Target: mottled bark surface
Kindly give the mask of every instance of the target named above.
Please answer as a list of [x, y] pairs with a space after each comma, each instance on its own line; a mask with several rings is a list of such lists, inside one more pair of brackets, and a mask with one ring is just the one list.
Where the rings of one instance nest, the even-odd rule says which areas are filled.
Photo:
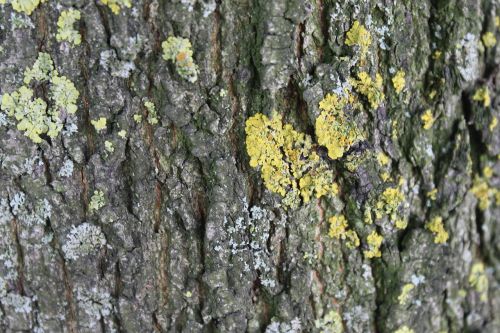
[[[78, 131], [36, 144], [21, 133], [12, 119], [0, 124], [0, 332], [231, 332], [292, 331], [285, 326], [299, 323], [303, 331], [327, 331], [326, 317], [333, 312], [340, 314], [346, 332], [392, 332], [405, 325], [417, 332], [500, 332], [499, 257], [499, 209], [494, 200], [482, 211], [470, 188], [486, 166], [493, 169], [490, 188], [500, 187], [500, 131], [488, 127], [494, 116], [500, 116], [496, 96], [499, 59], [495, 47], [484, 49], [479, 40], [486, 31], [495, 31], [495, 17], [500, 10], [497, 0], [367, 1], [305, 0], [203, 0], [194, 1], [139, 0], [116, 16], [98, 1], [49, 0], [29, 15], [32, 25], [15, 23], [17, 15], [27, 22], [28, 16], [14, 12], [9, 4], [0, 6], [0, 94], [12, 92], [22, 84], [24, 68], [32, 66], [39, 52], [49, 52], [59, 72], [72, 80], [80, 93], [75, 121]], [[359, 163], [358, 168], [347, 168], [347, 158], [328, 162], [335, 169], [341, 192], [337, 198], [325, 197], [286, 211], [279, 196], [265, 189], [258, 170], [250, 168], [245, 145], [245, 119], [258, 112], [270, 115], [273, 109], [284, 115], [284, 121], [313, 137], [319, 101], [357, 71], [354, 50], [345, 45], [345, 34], [357, 18], [371, 31], [373, 40], [366, 69], [383, 76], [386, 101], [376, 111], [367, 107], [352, 116], [367, 139], [357, 149], [365, 153], [385, 152], [392, 160], [390, 172], [395, 184], [403, 176], [408, 227], [403, 231], [395, 230], [387, 219], [374, 223], [384, 238], [381, 258], [364, 259], [368, 230], [362, 219], [364, 210], [389, 184], [379, 179], [380, 168], [374, 159]], [[161, 44], [169, 35], [187, 37], [193, 45], [194, 59], [200, 70], [198, 81], [192, 84], [179, 76], [171, 62], [163, 61]], [[62, 8], [79, 8], [82, 45], [72, 47], [55, 39], [57, 19]], [[71, 258], [66, 251], [70, 233], [83, 224], [97, 227], [97, 238], [104, 236], [106, 244]], [[328, 236], [328, 218], [341, 211], [360, 235], [362, 247], [352, 250]], [[484, 262], [489, 286], [486, 299], [468, 282], [472, 265]], [[441, 216], [450, 237], [445, 245], [436, 244], [424, 224], [433, 216]], [[142, 100], [146, 97], [157, 105], [159, 124], [134, 121], [134, 114], [148, 115]], [[490, 89], [491, 107], [485, 108], [471, 99], [477, 88], [487, 85]], [[406, 72], [406, 89], [399, 95], [395, 94], [390, 79], [399, 68]], [[431, 130], [423, 130], [420, 115], [429, 107], [437, 118]], [[105, 205], [96, 212], [88, 209], [95, 190], [103, 190]], [[404, 284], [415, 284], [405, 305], [398, 300]], [[107, 129], [97, 133], [90, 120], [107, 117]], [[435, 201], [427, 199], [426, 192], [438, 189]], [[113, 143], [114, 152], [105, 149], [105, 140]]]

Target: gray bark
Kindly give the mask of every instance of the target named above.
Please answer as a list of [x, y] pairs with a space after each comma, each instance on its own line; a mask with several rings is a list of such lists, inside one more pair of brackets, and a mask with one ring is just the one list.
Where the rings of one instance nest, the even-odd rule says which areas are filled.
[[[495, 48], [478, 50], [481, 35], [495, 29], [495, 17], [500, 9], [497, 1], [462, 0], [402, 1], [255, 0], [189, 1], [139, 0], [116, 16], [98, 1], [47, 1], [29, 16], [33, 26], [15, 26], [13, 14], [29, 19], [6, 5], [0, 6], [0, 94], [12, 92], [22, 84], [24, 68], [32, 66], [40, 50], [50, 54], [59, 72], [72, 80], [80, 94], [76, 116], [78, 131], [34, 144], [11, 122], [0, 125], [0, 332], [259, 332], [279, 325], [283, 333], [296, 317], [303, 331], [327, 331], [326, 318], [331, 311], [340, 314], [345, 332], [393, 332], [405, 325], [417, 332], [500, 332], [499, 261], [500, 209], [495, 202], [482, 211], [470, 189], [486, 165], [493, 169], [490, 187], [500, 187], [500, 131], [487, 129], [491, 119], [500, 116], [496, 96], [499, 58]], [[345, 45], [345, 35], [356, 18], [368, 25], [374, 39], [369, 55], [374, 67], [384, 78], [386, 101], [379, 109], [359, 111], [354, 120], [365, 133], [364, 152], [384, 151], [392, 159], [392, 177], [405, 179], [408, 226], [404, 231], [387, 230], [388, 220], [377, 225], [384, 237], [381, 258], [364, 259], [367, 235], [362, 215], [366, 204], [376, 199], [385, 188], [375, 162], [367, 162], [350, 172], [344, 159], [328, 162], [335, 168], [341, 192], [338, 198], [323, 198], [295, 209], [284, 209], [279, 196], [265, 189], [258, 170], [250, 168], [245, 143], [245, 120], [257, 112], [269, 114], [275, 109], [296, 129], [313, 136], [319, 101], [356, 69], [342, 57], [353, 58], [353, 50]], [[190, 83], [178, 75], [172, 63], [162, 59], [161, 42], [171, 35], [189, 38], [200, 70], [198, 82]], [[71, 259], [63, 249], [74, 229], [85, 223], [96, 227], [107, 244]], [[56, 41], [57, 19], [62, 8], [77, 8], [83, 14], [78, 26], [83, 44], [71, 47]], [[341, 211], [360, 235], [362, 247], [352, 250], [328, 236], [328, 218]], [[489, 285], [486, 301], [468, 281], [472, 265], [483, 261]], [[424, 225], [431, 216], [442, 216], [450, 237], [445, 245], [437, 245]], [[148, 115], [142, 101], [146, 97], [156, 105], [160, 123], [134, 122], [134, 114]], [[471, 99], [477, 87], [489, 85], [493, 105], [486, 109]], [[406, 70], [406, 90], [400, 97], [391, 90], [393, 70]], [[420, 116], [427, 107], [438, 117], [431, 131], [423, 131]], [[95, 190], [103, 190], [106, 205], [95, 213], [88, 208]], [[404, 306], [398, 300], [403, 285], [419, 280]], [[107, 117], [107, 130], [97, 133], [90, 120]], [[60, 172], [67, 160], [75, 165], [68, 177]], [[426, 192], [438, 188], [436, 201], [428, 201]], [[112, 141], [115, 152], [106, 151], [104, 141]], [[443, 53], [441, 60], [432, 58], [436, 49]], [[128, 131], [125, 140], [117, 134], [120, 130]]]

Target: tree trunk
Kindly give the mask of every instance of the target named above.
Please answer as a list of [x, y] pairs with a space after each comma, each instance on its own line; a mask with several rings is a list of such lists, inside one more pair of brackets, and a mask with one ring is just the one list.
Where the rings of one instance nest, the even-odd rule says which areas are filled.
[[[24, 69], [32, 67], [40, 52], [48, 52], [58, 72], [72, 81], [79, 93], [75, 132], [70, 131], [70, 116], [58, 137], [43, 136], [37, 144], [17, 128], [16, 118], [0, 113], [0, 332], [26, 332], [394, 332], [405, 327], [416, 332], [500, 332], [499, 239], [500, 194], [500, 133], [494, 119], [499, 116], [496, 88], [499, 58], [494, 47], [480, 38], [497, 30], [499, 2], [490, 0], [359, 1], [313, 0], [138, 0], [114, 14], [102, 1], [50, 0], [39, 5], [30, 16], [15, 11], [9, 3], [0, 6], [0, 94], [10, 94], [22, 85]], [[274, 110], [298, 131], [310, 136], [321, 158], [334, 171], [340, 194], [302, 202], [295, 209], [284, 205], [281, 196], [266, 189], [259, 168], [251, 168], [245, 138], [245, 120], [259, 112], [271, 116]], [[385, 100], [373, 109], [364, 95], [352, 90], [360, 102], [349, 117], [362, 132], [363, 139], [334, 161], [317, 144], [315, 126], [320, 101], [362, 70], [382, 75]], [[175, 61], [162, 59], [162, 43], [171, 35], [190, 40], [199, 75], [194, 83], [181, 75]], [[409, 226], [398, 230], [389, 216], [376, 217], [367, 225], [364, 213], [375, 207], [385, 189], [399, 187], [405, 198], [397, 213]], [[62, 9], [79, 9], [82, 17], [74, 24], [83, 39], [79, 45], [56, 40], [57, 22]], [[361, 245], [351, 250], [342, 239], [329, 237], [329, 218], [342, 214], [359, 236]], [[372, 40], [364, 61], [357, 46], [346, 45], [346, 34], [357, 20], [370, 32]], [[449, 237], [444, 244], [436, 244], [427, 223], [440, 216]], [[367, 258], [368, 236], [374, 229], [382, 236], [381, 257]], [[399, 69], [406, 73], [403, 92], [396, 93], [391, 80]], [[435, 120], [430, 129], [423, 129], [422, 115], [429, 108]], [[145, 100], [156, 105], [158, 123], [152, 122]], [[42, 84], [34, 92], [47, 101], [47, 88]], [[93, 121], [106, 117], [105, 129], [99, 130]], [[390, 159], [384, 166], [376, 161], [382, 152]], [[490, 106], [479, 90], [488, 87]]]

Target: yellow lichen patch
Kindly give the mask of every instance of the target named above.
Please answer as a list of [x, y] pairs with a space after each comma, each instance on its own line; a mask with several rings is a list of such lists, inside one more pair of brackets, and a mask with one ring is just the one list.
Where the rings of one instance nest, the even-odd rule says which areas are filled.
[[144, 100], [144, 105], [148, 111], [147, 119], [149, 124], [154, 125], [158, 124], [158, 117], [155, 105], [150, 101], [147, 99]]
[[[10, 94], [6, 93], [1, 97], [0, 109], [6, 112], [7, 116], [14, 118], [17, 122], [17, 129], [26, 133], [23, 133], [35, 143], [41, 143], [42, 139], [41, 135], [45, 134], [53, 139], [57, 137], [64, 127], [63, 122], [67, 114], [74, 114], [77, 110], [76, 100], [77, 101], [79, 94], [72, 82], [64, 76], [60, 76], [54, 66], [51, 58], [49, 54], [40, 52], [32, 68], [27, 68], [24, 73], [24, 85]], [[35, 93], [36, 89], [32, 89], [31, 86], [39, 86], [43, 84], [47, 84], [49, 89], [48, 94], [48, 102], [40, 97], [36, 97]]]
[[484, 263], [480, 262], [477, 262], [472, 266], [470, 274], [468, 279], [470, 284], [480, 295], [480, 299], [482, 302], [486, 302], [488, 298], [488, 279], [486, 274], [485, 269]]
[[332, 216], [329, 220], [330, 226], [329, 233], [329, 237], [338, 239], [347, 240], [346, 243], [347, 247], [352, 249], [359, 246], [360, 242], [358, 236], [354, 230], [348, 230], [348, 226], [347, 221], [343, 215]]
[[304, 202], [308, 202], [312, 196], [319, 198], [324, 195], [338, 193], [338, 186], [334, 181], [333, 173], [326, 164], [313, 149], [311, 138], [305, 134], [295, 131], [290, 124], [283, 125], [281, 116], [276, 114], [271, 118], [259, 113], [248, 119], [245, 126], [247, 151], [250, 158], [250, 167], [260, 167], [262, 178], [266, 187], [272, 192], [277, 193], [284, 197], [283, 201], [286, 206], [298, 207], [301, 197]]
[[105, 205], [104, 192], [101, 190], [95, 190], [91, 198], [89, 205], [89, 209], [90, 213], [95, 212], [101, 208]]
[[367, 224], [372, 224], [373, 222], [371, 211], [370, 207], [366, 207], [364, 211], [363, 217], [363, 221]]
[[106, 151], [111, 152], [109, 153], [113, 153], [115, 149], [113, 143], [110, 141], [106, 140], [105, 143], [105, 147]]
[[431, 231], [434, 235], [434, 243], [438, 244], [442, 244], [446, 242], [448, 240], [449, 236], [445, 229], [444, 228], [442, 217], [437, 216], [437, 217], [432, 218], [431, 221], [426, 224], [426, 228]]
[[129, 8], [131, 8], [132, 4], [131, 0], [101, 0], [101, 2], [109, 7], [114, 14], [119, 14], [120, 10], [124, 7]]
[[142, 121], [142, 115], [138, 114], [134, 114], [133, 117], [134, 121], [137, 123], [143, 122]]
[[95, 127], [96, 131], [99, 132], [102, 130], [106, 128], [107, 119], [103, 117], [101, 117], [97, 120], [91, 120], [91, 124]]
[[169, 60], [175, 63], [176, 69], [178, 74], [185, 79], [192, 83], [196, 82], [198, 77], [198, 66], [194, 63], [192, 47], [191, 43], [188, 39], [174, 36], [169, 36], [167, 40], [162, 43], [163, 55], [163, 59], [169, 61]]
[[81, 44], [81, 36], [79, 32], [73, 28], [74, 23], [81, 18], [80, 11], [71, 9], [62, 11], [58, 19], [57, 25], [58, 27], [58, 31], [56, 35], [56, 40], [60, 42], [61, 41], [67, 41], [75, 45]]
[[431, 110], [429, 109], [427, 109], [421, 116], [421, 120], [423, 124], [423, 128], [427, 130], [431, 128], [435, 120]]
[[395, 225], [397, 229], [404, 230], [408, 225], [408, 221], [404, 219], [400, 218], [399, 218], [395, 221]]
[[329, 333], [343, 333], [344, 331], [343, 323], [342, 318], [338, 312], [332, 310], [327, 313], [324, 317], [315, 321], [315, 327], [318, 332], [324, 333], [328, 332]]
[[373, 231], [368, 235], [367, 239], [368, 249], [363, 251], [365, 258], [370, 258], [381, 257], [381, 253], [380, 248], [384, 238], [375, 231]]
[[395, 90], [398, 95], [404, 88], [405, 86], [405, 72], [401, 70], [399, 71], [398, 71], [392, 79], [392, 82]]
[[426, 196], [432, 201], [435, 201], [436, 200], [436, 196], [437, 196], [438, 191], [436, 188], [432, 190], [428, 192], [427, 192]]
[[319, 104], [319, 107], [322, 111], [316, 120], [315, 131], [319, 144], [326, 147], [328, 151], [328, 156], [333, 159], [337, 159], [343, 156], [344, 152], [348, 150], [353, 144], [362, 137], [354, 123], [348, 120], [343, 110], [346, 106], [348, 102], [348, 97], [340, 97], [335, 94], [327, 94]]
[[125, 139], [127, 134], [128, 133], [124, 130], [120, 130], [118, 133], [118, 136], [120, 136], [120, 138]]
[[495, 115], [491, 120], [490, 125], [489, 123], [489, 128], [490, 132], [494, 132], [492, 131], [497, 127], [498, 123], [498, 119]]
[[482, 210], [486, 210], [491, 204], [490, 197], [494, 196], [497, 192], [495, 189], [490, 188], [486, 179], [482, 177], [476, 177], [473, 184], [471, 191], [474, 195], [479, 201], [479, 208]]
[[386, 189], [385, 189], [375, 206], [376, 207], [375, 212], [377, 219], [381, 219], [383, 216], [385, 214], [389, 216], [391, 220], [395, 222], [397, 218], [398, 209], [403, 202], [405, 201], [405, 197], [403, 193], [397, 188], [391, 187]]
[[360, 49], [360, 58], [363, 59], [365, 58], [368, 51], [368, 49], [371, 44], [372, 40], [370, 32], [362, 25], [356, 20], [351, 28], [347, 33], [347, 37], [345, 43], [346, 45], [351, 46], [357, 45]]
[[381, 152], [380, 151], [377, 155], [377, 160], [381, 167], [382, 166], [386, 166], [390, 164], [391, 160], [385, 153]]
[[414, 333], [414, 331], [407, 326], [406, 325], [401, 327], [397, 330], [393, 332], [395, 333]]
[[496, 16], [495, 19], [495, 27], [498, 27], [496, 28], [500, 27], [500, 17], [498, 16]]
[[490, 32], [485, 32], [487, 33], [483, 34], [482, 39], [483, 45], [487, 48], [491, 48], [495, 46], [497, 41], [494, 33]]
[[438, 50], [436, 50], [433, 54], [433, 56], [432, 56], [434, 60], [438, 60], [440, 59], [442, 55], [442, 51]]
[[398, 301], [400, 305], [405, 305], [409, 299], [410, 293], [415, 287], [415, 285], [411, 283], [407, 283], [409, 284], [406, 284], [402, 287], [400, 295], [398, 297]]
[[482, 87], [476, 90], [475, 94], [474, 94], [472, 99], [475, 101], [482, 103], [484, 107], [489, 107], [491, 104], [491, 98], [489, 92], [489, 90], [487, 86], [483, 87]]
[[[37, 8], [39, 4], [46, 2], [48, 0], [11, 0], [10, 2], [12, 6], [13, 9], [18, 12], [22, 12], [28, 15], [32, 15], [30, 14]], [[5, 4], [7, 0], [1, 0], [0, 4]]]
[[482, 171], [485, 178], [489, 179], [490, 178], [493, 176], [493, 169], [491, 167], [487, 166], [485, 166]]
[[377, 73], [374, 81], [367, 72], [360, 72], [358, 75], [358, 79], [350, 78], [349, 82], [356, 90], [367, 98], [371, 108], [377, 109], [384, 100], [385, 96], [383, 92], [383, 81], [381, 75]]

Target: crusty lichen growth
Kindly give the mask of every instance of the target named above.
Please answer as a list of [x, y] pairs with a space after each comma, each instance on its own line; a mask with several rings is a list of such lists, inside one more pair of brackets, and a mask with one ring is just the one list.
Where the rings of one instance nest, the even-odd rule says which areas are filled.
[[74, 29], [73, 25], [80, 19], [81, 15], [79, 10], [69, 9], [71, 10], [66, 10], [62, 11], [58, 19], [57, 25], [58, 29], [56, 36], [56, 40], [60, 42], [63, 41], [67, 41], [72, 44], [77, 45], [81, 44], [81, 36], [79, 32]]
[[412, 283], [407, 283], [402, 287], [400, 295], [398, 297], [398, 301], [400, 305], [405, 305], [407, 302], [409, 298], [411, 292], [415, 287], [416, 286]]
[[498, 125], [498, 118], [495, 116], [493, 116], [488, 127], [490, 132], [494, 132], [493, 131]]
[[329, 233], [329, 237], [338, 239], [347, 240], [346, 243], [347, 247], [351, 249], [359, 247], [360, 243], [357, 233], [353, 230], [349, 230], [348, 227], [347, 221], [344, 215], [338, 215], [332, 216], [329, 220], [330, 226]]
[[344, 328], [342, 318], [337, 311], [331, 310], [322, 318], [315, 321], [315, 328], [321, 333], [344, 333]]
[[163, 59], [169, 61], [169, 60], [174, 62], [177, 71], [180, 76], [192, 83], [197, 82], [198, 68], [193, 59], [193, 54], [191, 42], [185, 38], [170, 36], [167, 40], [162, 43], [163, 53]]
[[487, 48], [491, 48], [495, 46], [497, 42], [494, 32], [489, 32], [484, 33], [482, 37], [482, 41], [484, 46]]
[[480, 262], [476, 262], [472, 266], [468, 281], [473, 288], [479, 293], [481, 302], [486, 302], [488, 299], [488, 279], [485, 271], [485, 267], [484, 263]]
[[496, 189], [490, 187], [487, 180], [489, 178], [483, 173], [484, 177], [480, 177], [476, 176], [471, 191], [474, 195], [479, 201], [479, 208], [483, 211], [490, 207], [492, 197], [496, 196], [499, 191]]
[[32, 15], [30, 14], [37, 8], [39, 4], [46, 2], [48, 0], [0, 0], [0, 4], [5, 4], [10, 2], [12, 6], [13, 9], [18, 12], [22, 12], [28, 15]]
[[132, 4], [131, 0], [101, 0], [101, 2], [109, 7], [114, 14], [119, 14], [121, 9], [125, 7], [127, 8], [131, 8]]
[[89, 205], [89, 210], [91, 213], [95, 212], [104, 206], [105, 204], [104, 194], [102, 190], [95, 190], [91, 198]]
[[376, 73], [375, 80], [373, 80], [368, 73], [363, 71], [363, 72], [358, 73], [358, 79], [350, 78], [349, 82], [357, 91], [366, 97], [372, 109], [377, 109], [385, 99], [385, 96], [383, 92], [383, 80], [380, 74]]
[[395, 224], [398, 229], [402, 229], [406, 228], [407, 223], [399, 216], [399, 210], [401, 206], [405, 201], [405, 196], [398, 187], [389, 187], [384, 190], [380, 197], [375, 206], [375, 214], [377, 219], [381, 219], [385, 215], [389, 216], [389, 219]]
[[392, 82], [396, 93], [399, 94], [401, 93], [405, 86], [405, 72], [401, 70], [399, 70], [394, 76], [392, 79]]
[[327, 94], [319, 104], [319, 107], [322, 111], [316, 120], [315, 132], [317, 137], [318, 143], [326, 147], [328, 151], [328, 156], [332, 159], [338, 159], [355, 143], [361, 139], [362, 137], [354, 122], [348, 119], [344, 111], [350, 101], [350, 97], [340, 97], [335, 94]]
[[73, 228], [66, 237], [66, 240], [62, 247], [63, 252], [66, 259], [76, 260], [80, 257], [88, 255], [98, 250], [106, 245], [106, 240], [100, 228], [100, 227], [88, 223], [85, 223]]
[[420, 117], [423, 124], [423, 128], [426, 130], [430, 129], [434, 123], [435, 120], [431, 110], [429, 109], [427, 109]]
[[366, 57], [369, 48], [372, 42], [371, 34], [364, 26], [360, 24], [360, 22], [356, 20], [353, 24], [351, 28], [347, 33], [347, 37], [345, 43], [346, 45], [351, 46], [358, 46], [360, 50], [360, 58], [362, 63]]
[[158, 117], [155, 105], [150, 101], [148, 99], [144, 99], [144, 105], [148, 111], [147, 120], [149, 124], [154, 125], [158, 123]]
[[255, 168], [260, 167], [265, 186], [272, 192], [280, 194], [283, 198], [284, 205], [291, 207], [298, 207], [301, 197], [304, 202], [308, 202], [312, 196], [319, 198], [328, 194], [337, 194], [338, 187], [334, 180], [333, 172], [329, 170], [327, 165], [313, 149], [311, 138], [305, 134], [295, 131], [290, 124], [283, 125], [281, 116], [276, 114], [271, 118], [259, 113], [246, 120], [246, 144], [251, 166]]
[[365, 257], [366, 258], [370, 259], [371, 258], [381, 257], [381, 253], [380, 248], [383, 241], [383, 237], [374, 230], [369, 234], [367, 238], [368, 250], [364, 250], [363, 252]]
[[396, 333], [414, 333], [414, 331], [407, 326], [406, 325], [401, 327], [395, 331], [393, 332]]
[[[49, 54], [45, 53], [40, 53], [32, 68], [28, 68], [24, 73], [24, 85], [10, 94], [3, 94], [0, 107], [9, 117], [16, 118], [18, 130], [24, 131], [26, 136], [36, 143], [40, 143], [44, 134], [52, 138], [56, 138], [63, 129], [63, 121], [67, 114], [74, 114], [77, 110], [76, 100], [77, 101], [79, 94], [72, 82], [64, 76], [59, 76], [58, 71], [54, 69], [54, 66]], [[49, 90], [49, 107], [46, 101], [39, 97], [35, 97], [35, 91], [30, 86], [42, 85], [48, 82]]]
[[485, 108], [490, 106], [491, 104], [491, 99], [489, 91], [489, 87], [485, 86], [484, 87], [478, 88], [475, 92], [472, 98], [475, 101], [482, 103], [482, 104]]
[[427, 222], [425, 227], [434, 234], [434, 243], [439, 244], [445, 244], [449, 237], [448, 233], [444, 228], [443, 219], [439, 216], [435, 216], [437, 217], [433, 217], [428, 223]]
[[100, 117], [99, 119], [95, 120], [91, 120], [91, 124], [93, 125], [97, 132], [99, 132], [105, 129], [106, 129], [107, 119], [104, 117]]

